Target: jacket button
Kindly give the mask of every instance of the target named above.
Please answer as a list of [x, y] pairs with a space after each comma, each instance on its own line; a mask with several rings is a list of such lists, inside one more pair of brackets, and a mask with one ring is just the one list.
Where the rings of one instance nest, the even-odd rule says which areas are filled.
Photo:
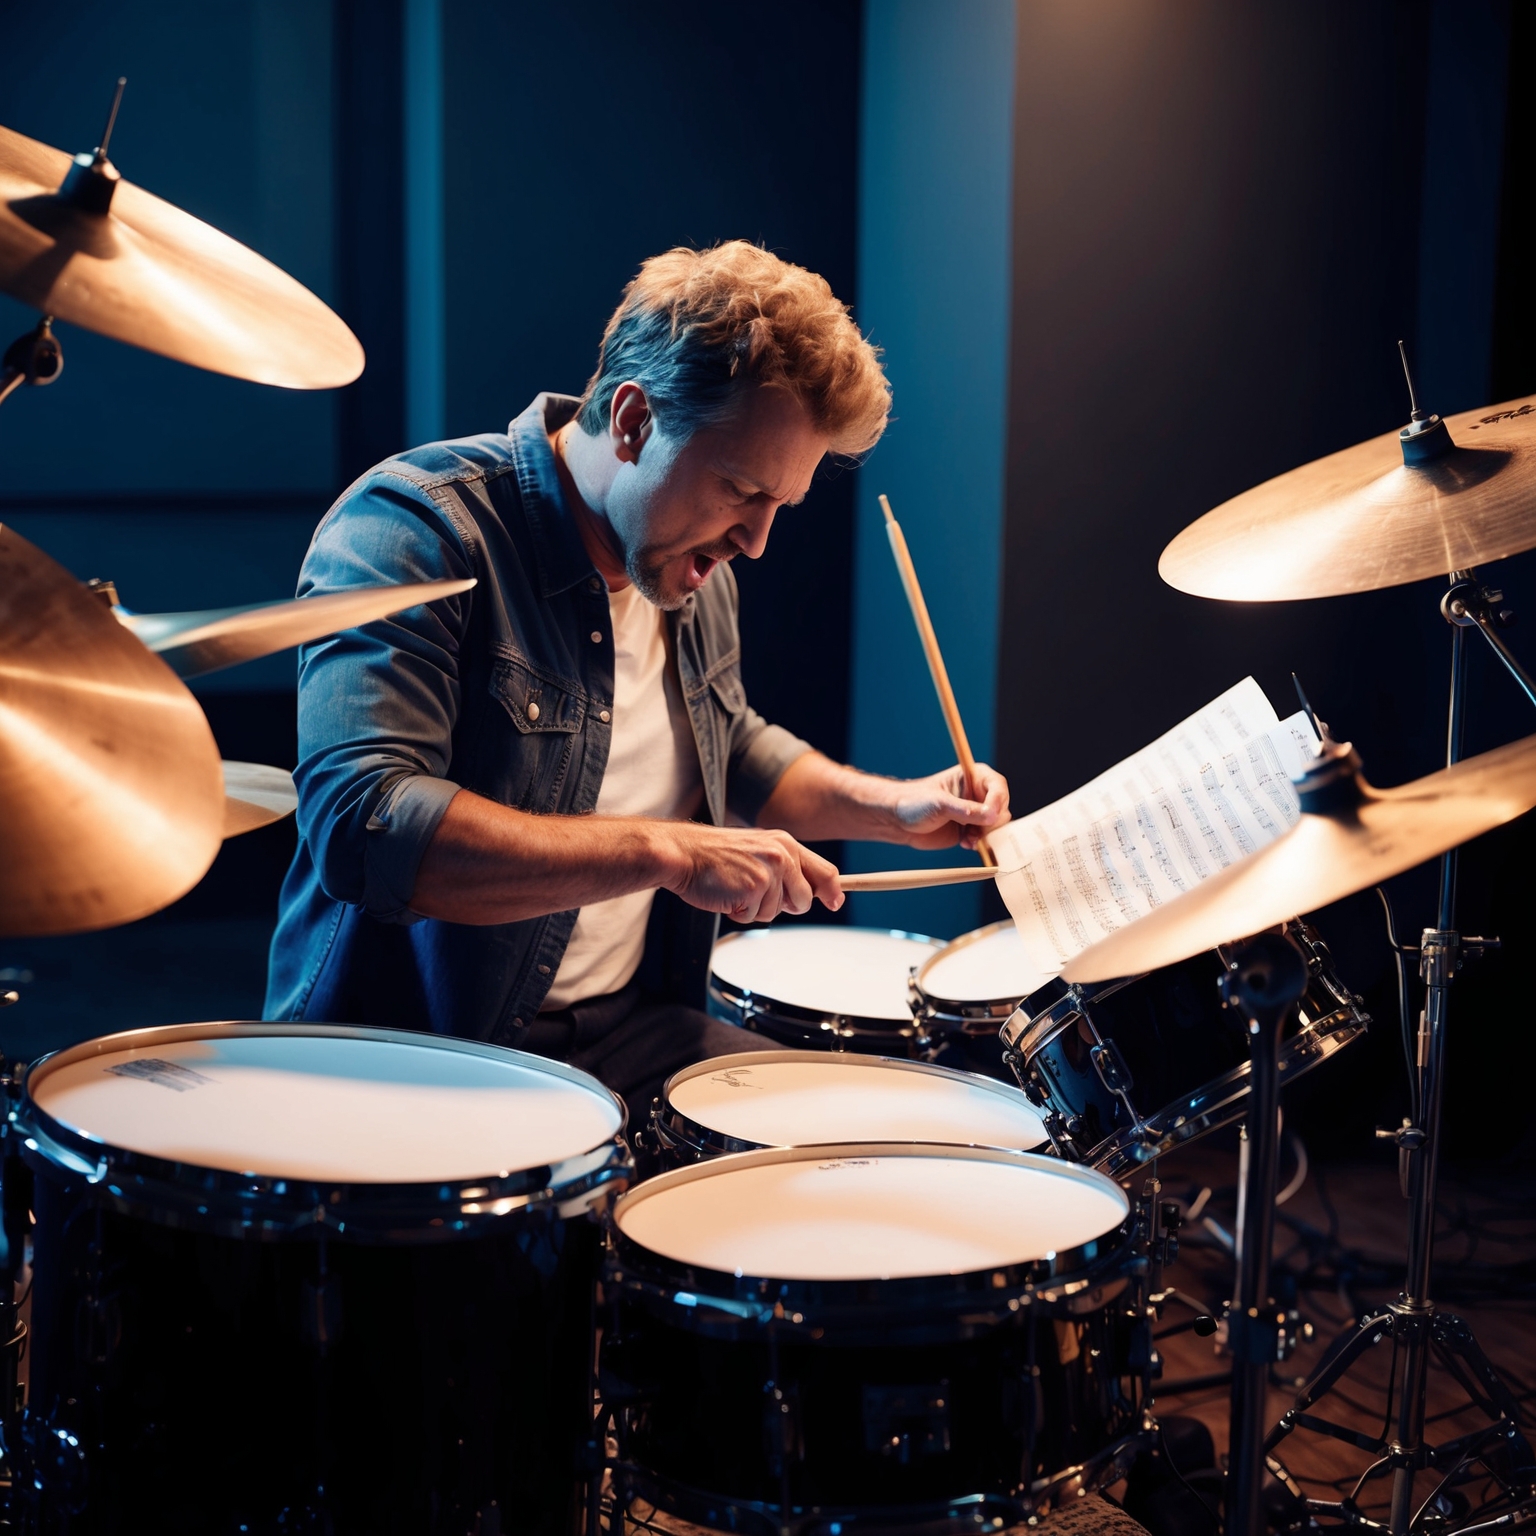
[[531, 721], [537, 721], [541, 712], [539, 704], [535, 701], [530, 701], [526, 707], [526, 712], [527, 718]]
[[593, 630], [589, 636], [593, 644], [601, 644], [603, 637], [601, 631]]
[[589, 579], [588, 586], [593, 593], [598, 592], [602, 586], [602, 580], [595, 576]]
[[519, 1028], [523, 1026], [523, 1020], [519, 1017], [515, 1017], [512, 1021], [514, 1027]]
[[551, 969], [549, 965], [545, 964], [539, 964], [537, 968], [540, 975], [549, 975]]
[[609, 723], [611, 719], [611, 714], [609, 710], [604, 709], [599, 711], [599, 718], [602, 723]]

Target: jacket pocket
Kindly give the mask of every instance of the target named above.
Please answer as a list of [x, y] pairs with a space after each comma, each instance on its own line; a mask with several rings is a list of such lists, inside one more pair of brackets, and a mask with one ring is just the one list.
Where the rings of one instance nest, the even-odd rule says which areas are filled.
[[476, 755], [493, 797], [520, 810], [545, 813], [571, 810], [574, 785], [571, 770], [581, 746], [589, 699], [581, 687], [527, 661], [519, 655], [500, 654], [495, 659], [488, 689], [501, 708], [506, 725], [480, 743]]
[[536, 667], [520, 657], [503, 655], [497, 658], [490, 682], [491, 692], [503, 706], [518, 731], [523, 734], [550, 733], [575, 733], [581, 729], [585, 719], [586, 699], [581, 687]]

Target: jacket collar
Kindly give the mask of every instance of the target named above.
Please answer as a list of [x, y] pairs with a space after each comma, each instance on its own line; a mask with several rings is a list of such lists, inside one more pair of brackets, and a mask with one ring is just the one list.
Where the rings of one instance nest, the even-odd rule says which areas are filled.
[[576, 397], [544, 391], [507, 427], [525, 515], [533, 534], [541, 595], [546, 598], [562, 593], [597, 574], [563, 493], [549, 435], [574, 418], [580, 403]]

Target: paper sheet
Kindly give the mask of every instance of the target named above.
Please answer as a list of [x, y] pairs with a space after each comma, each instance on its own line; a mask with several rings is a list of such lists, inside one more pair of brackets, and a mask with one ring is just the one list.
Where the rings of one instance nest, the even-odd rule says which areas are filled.
[[1288, 831], [1301, 814], [1292, 779], [1301, 775], [1318, 742], [1304, 712], [1282, 721], [1251, 676], [1081, 789], [988, 836], [1001, 868], [1018, 870], [997, 881], [1032, 963], [1052, 975], [1082, 950]]

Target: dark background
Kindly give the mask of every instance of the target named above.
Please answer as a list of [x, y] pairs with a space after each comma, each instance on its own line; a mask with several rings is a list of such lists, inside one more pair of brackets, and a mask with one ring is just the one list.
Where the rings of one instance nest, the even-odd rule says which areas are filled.
[[[1268, 476], [1402, 423], [1407, 411], [1394, 343], [1407, 339], [1430, 407], [1447, 412], [1536, 390], [1531, 274], [1533, 5], [1259, 0], [1255, 3], [1023, 0], [1017, 11], [1012, 267], [1009, 386], [995, 736], [1021, 812], [1067, 792], [1251, 671], [1284, 715], [1294, 667], [1335, 732], [1356, 742], [1374, 781], [1400, 783], [1440, 764], [1448, 645], [1435, 583], [1355, 598], [1261, 607], [1189, 599], [1156, 581], [1157, 553], [1194, 516]], [[400, 0], [73, 3], [52, 7], [0, 0], [0, 123], [71, 150], [92, 144], [116, 73], [131, 77], [113, 154], [125, 174], [255, 245], [336, 305], [369, 351], [363, 379], [331, 397], [290, 396], [200, 374], [66, 328], [67, 376], [0, 408], [0, 515], [81, 575], [114, 575], [132, 607], [164, 610], [287, 595], [312, 524], [355, 473], [406, 443]], [[447, 433], [498, 429], [540, 389], [581, 390], [603, 322], [640, 259], [669, 245], [745, 235], [821, 272], [857, 308], [862, 6], [850, 0], [554, 6], [444, 0], [443, 60]], [[294, 833], [286, 823], [230, 844], [198, 891], [155, 920], [107, 935], [5, 944], [0, 969], [32, 978], [2, 1040], [17, 1055], [128, 1023], [249, 1013], [259, 1006], [265, 939]], [[747, 683], [756, 706], [837, 756], [848, 750], [855, 474], [829, 472], [757, 564], [740, 562]], [[1454, 1154], [1505, 1156], [1530, 1143], [1532, 834], [1528, 821], [1481, 839], [1464, 857], [1462, 926], [1502, 934], [1507, 946], [1457, 986], [1449, 1135]], [[1390, 973], [1374, 898], [1359, 897], [1320, 917], [1346, 978], [1365, 992], [1383, 1027], [1292, 1095], [1292, 1110], [1320, 1151], [1358, 1155], [1404, 1102]], [[291, 658], [213, 678], [200, 690], [225, 756], [293, 764]], [[1469, 751], [1527, 733], [1527, 705], [1475, 650]], [[1392, 885], [1405, 933], [1431, 920], [1432, 875], [1420, 871]], [[1494, 572], [1517, 609], [1536, 595], [1529, 555]], [[31, 323], [5, 300], [3, 340]]]

